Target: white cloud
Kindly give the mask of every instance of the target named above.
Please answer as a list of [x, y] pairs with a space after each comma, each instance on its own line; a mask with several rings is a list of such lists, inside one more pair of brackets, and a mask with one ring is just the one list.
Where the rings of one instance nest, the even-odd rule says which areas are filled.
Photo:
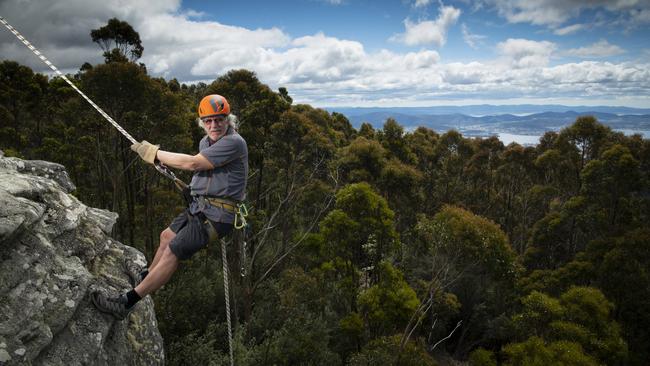
[[257, 72], [260, 77], [267, 82], [279, 85], [295, 85], [301, 87], [319, 84], [328, 85], [342, 84], [361, 87], [366, 80], [368, 86], [377, 84], [368, 80], [383, 80], [389, 82], [398, 75], [435, 67], [440, 58], [436, 51], [422, 51], [403, 54], [397, 54], [384, 50], [374, 54], [367, 54], [362, 44], [357, 42], [328, 37], [320, 33], [316, 35], [296, 38], [288, 49], [282, 52], [263, 48], [249, 49], [231, 53], [225, 58], [218, 54], [209, 55], [198, 62], [193, 69], [193, 73], [198, 75], [213, 74], [221, 74], [232, 68], [248, 68]]
[[630, 12], [631, 18], [634, 23], [641, 24], [645, 24], [650, 23], [650, 8], [645, 8], [647, 9], [634, 9], [630, 10]]
[[198, 11], [191, 9], [189, 9], [182, 14], [189, 18], [201, 18], [206, 16], [207, 14], [204, 12]]
[[509, 39], [496, 45], [498, 50], [504, 56], [506, 61], [512, 66], [516, 68], [533, 68], [546, 66], [549, 62], [550, 58], [556, 47], [554, 43], [546, 41], [535, 41], [523, 39]]
[[493, 0], [494, 3], [500, 15], [504, 17], [511, 23], [518, 23], [525, 22], [540, 25], [557, 25], [563, 23], [567, 20], [580, 9], [571, 5], [572, 0], [564, 1], [542, 0], [536, 1], [514, 0]]
[[416, 8], [425, 7], [431, 3], [431, 0], [416, 0], [414, 4], [415, 9]]
[[423, 21], [415, 23], [408, 19], [403, 20], [406, 29], [405, 33], [397, 34], [393, 36], [390, 40], [399, 42], [411, 46], [433, 44], [440, 46], [445, 44], [447, 36], [447, 30], [454, 24], [455, 24], [461, 13], [461, 10], [450, 6], [443, 6], [440, 9], [438, 18], [434, 21]]
[[464, 41], [472, 48], [474, 49], [478, 49], [478, 43], [480, 43], [483, 39], [487, 38], [486, 36], [477, 34], [472, 34], [469, 29], [464, 22], [462, 25], [462, 32]]
[[[199, 74], [206, 70], [204, 59], [220, 59], [229, 58], [233, 61], [222, 61], [217, 65], [234, 66], [238, 60], [231, 56], [246, 57], [258, 49], [270, 49], [287, 46], [291, 41], [290, 37], [277, 28], [253, 30], [209, 21], [193, 20], [199, 13], [192, 11], [180, 13], [180, 0], [137, 1], [107, 0], [100, 2], [89, 2], [81, 0], [59, 0], [53, 2], [28, 2], [20, 0], [5, 0], [0, 3], [0, 13], [51, 60], [60, 70], [75, 71], [85, 62], [103, 63], [102, 50], [90, 40], [90, 30], [104, 26], [108, 19], [114, 17], [127, 21], [140, 35], [145, 50], [141, 61], [148, 65], [150, 71], [157, 75], [185, 80], [193, 80], [199, 76], [205, 79], [215, 78], [217, 73]], [[24, 60], [27, 65], [37, 70], [48, 70], [45, 66], [24, 47], [14, 47], [17, 41], [10, 33], [2, 31], [0, 35], [0, 49], [4, 58]]]
[[[443, 63], [438, 52], [431, 50], [403, 53], [384, 50], [369, 52], [361, 42], [331, 37], [321, 33], [293, 38], [278, 28], [250, 29], [197, 19], [189, 13], [180, 13], [180, 2], [170, 0], [132, 3], [121, 0], [90, 2], [83, 0], [59, 0], [55, 2], [26, 2], [22, 0], [0, 0], [0, 12], [57, 65], [63, 70], [76, 71], [83, 62], [102, 63], [101, 49], [90, 41], [89, 30], [104, 25], [109, 18], [116, 17], [128, 21], [140, 34], [145, 48], [143, 60], [152, 75], [178, 79], [183, 82], [211, 81], [232, 68], [245, 68], [256, 72], [261, 81], [274, 88], [285, 85], [296, 102], [322, 106], [345, 105], [430, 105], [436, 103], [450, 104], [460, 100], [484, 100], [521, 101], [563, 97], [584, 100], [628, 101], [631, 97], [650, 102], [650, 60], [647, 56], [636, 63], [618, 63], [590, 61], [550, 66], [550, 60], [557, 51], [555, 43], [522, 39], [509, 39], [497, 45], [499, 57], [481, 62]], [[0, 29], [0, 53], [3, 59], [14, 59], [42, 72], [48, 69], [9, 33]], [[448, 27], [456, 22], [460, 11], [446, 6], [436, 21], [440, 28], [432, 43], [444, 44]], [[605, 42], [599, 42], [576, 53], [596, 55], [616, 51], [616, 46]], [[481, 39], [464, 26], [465, 38], [478, 43]]]
[[606, 57], [613, 56], [621, 54], [626, 52], [622, 48], [616, 45], [610, 44], [607, 40], [601, 39], [601, 40], [591, 45], [574, 49], [567, 50], [565, 53], [566, 55], [579, 57], [584, 58], [591, 58]]
[[223, 68], [230, 67], [236, 67], [237, 63], [248, 60], [261, 50], [287, 46], [291, 39], [278, 28], [250, 30], [245, 28], [226, 25], [214, 22], [202, 22], [192, 21], [185, 18], [168, 14], [158, 14], [150, 17], [136, 28], [140, 33], [145, 49], [143, 60], [146, 64], [153, 63], [152, 71], [161, 74], [187, 79], [193, 76], [200, 76], [209, 77], [217, 75], [217, 71], [223, 72]]
[[538, 0], [534, 1], [524, 0], [488, 0], [486, 1], [496, 8], [499, 14], [507, 19], [510, 23], [529, 23], [537, 25], [543, 25], [555, 28], [575, 17], [587, 9], [601, 9], [612, 12], [630, 11], [631, 19], [640, 14], [641, 19], [645, 18], [644, 12], [650, 10], [650, 2], [646, 0]]
[[554, 34], [564, 36], [564, 35], [568, 35], [579, 31], [585, 28], [585, 24], [575, 24], [556, 29], [553, 32]]
[[345, 80], [327, 85], [327, 94], [322, 89], [289, 84], [289, 91], [295, 96], [297, 91], [306, 102], [318, 105], [381, 105], [385, 101], [391, 105], [401, 104], [416, 105], [449, 104], [453, 101], [465, 99], [466, 103], [478, 100], [491, 100], [495, 103], [517, 100], [522, 104], [534, 100], [607, 100], [607, 104], [616, 103], [617, 100], [629, 100], [632, 95], [637, 101], [650, 99], [650, 64], [641, 65], [629, 64], [615, 64], [604, 62], [584, 62], [537, 68], [512, 68], [508, 63], [494, 62], [458, 63], [438, 64], [424, 70], [399, 71], [383, 74], [367, 74], [352, 80]]

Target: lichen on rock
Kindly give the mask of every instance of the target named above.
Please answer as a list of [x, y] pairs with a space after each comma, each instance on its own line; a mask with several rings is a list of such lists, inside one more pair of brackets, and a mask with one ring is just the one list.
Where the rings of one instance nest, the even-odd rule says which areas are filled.
[[117, 293], [131, 288], [126, 268], [129, 262], [144, 266], [146, 261], [142, 253], [111, 238], [110, 233], [118, 215], [105, 210], [88, 207], [70, 194], [75, 188], [62, 165], [41, 161], [26, 161], [0, 155], [0, 365], [67, 365], [164, 364], [163, 342], [158, 329], [152, 300], [149, 296], [136, 305], [136, 309], [124, 321], [117, 321], [112, 316], [99, 312], [89, 299], [89, 293], [97, 287], [107, 288]]

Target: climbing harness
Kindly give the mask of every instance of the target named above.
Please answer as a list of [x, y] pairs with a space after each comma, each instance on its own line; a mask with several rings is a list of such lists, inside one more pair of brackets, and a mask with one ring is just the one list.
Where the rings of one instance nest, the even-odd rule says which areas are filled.
[[235, 212], [235, 204], [231, 201], [218, 198], [209, 197], [207, 196], [196, 195], [192, 196], [193, 200], [198, 203], [198, 208], [201, 212], [210, 205], [216, 207], [222, 208], [226, 211], [233, 213]]
[[[38, 50], [0, 15], [0, 22], [51, 69], [78, 93], [96, 110], [124, 136], [133, 144], [138, 142], [105, 112], [87, 96]], [[229, 287], [228, 283], [229, 281], [225, 240], [221, 239], [224, 288], [227, 320], [230, 362], [231, 366], [234, 366], [233, 346], [230, 305]], [[209, 198], [208, 203], [218, 206], [235, 213], [235, 220], [234, 227], [241, 230], [247, 226], [246, 218], [248, 214], [246, 206], [242, 203], [237, 203], [235, 207], [232, 202], [218, 202], [217, 199]], [[185, 200], [189, 204], [192, 198], [189, 193], [189, 186], [181, 180], [177, 178], [173, 172], [163, 164], [158, 161], [154, 164], [157, 171], [174, 182], [177, 189], [182, 193]], [[242, 265], [242, 277], [244, 274], [244, 265]], [[244, 251], [247, 246], [244, 240]]]

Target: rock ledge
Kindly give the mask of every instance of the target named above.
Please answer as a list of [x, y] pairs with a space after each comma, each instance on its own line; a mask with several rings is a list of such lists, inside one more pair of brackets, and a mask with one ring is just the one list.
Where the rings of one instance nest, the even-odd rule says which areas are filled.
[[143, 254], [114, 240], [109, 236], [117, 217], [115, 213], [86, 206], [70, 193], [76, 189], [62, 165], [43, 161], [29, 161], [5, 157], [0, 151], [0, 365], [141, 365], [164, 364], [163, 340], [158, 330], [152, 299], [148, 297], [139, 303], [127, 319], [119, 322], [109, 315], [98, 312], [87, 295], [96, 287], [109, 288], [117, 292], [130, 288], [127, 266], [134, 263], [142, 267], [147, 264]]

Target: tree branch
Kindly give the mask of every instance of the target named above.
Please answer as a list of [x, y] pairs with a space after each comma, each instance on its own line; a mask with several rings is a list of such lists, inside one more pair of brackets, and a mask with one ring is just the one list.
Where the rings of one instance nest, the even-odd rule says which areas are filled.
[[441, 343], [446, 340], [450, 338], [453, 334], [460, 326], [462, 322], [462, 320], [459, 320], [455, 328], [450, 332], [450, 334], [433, 345], [430, 349], [432, 351]]

